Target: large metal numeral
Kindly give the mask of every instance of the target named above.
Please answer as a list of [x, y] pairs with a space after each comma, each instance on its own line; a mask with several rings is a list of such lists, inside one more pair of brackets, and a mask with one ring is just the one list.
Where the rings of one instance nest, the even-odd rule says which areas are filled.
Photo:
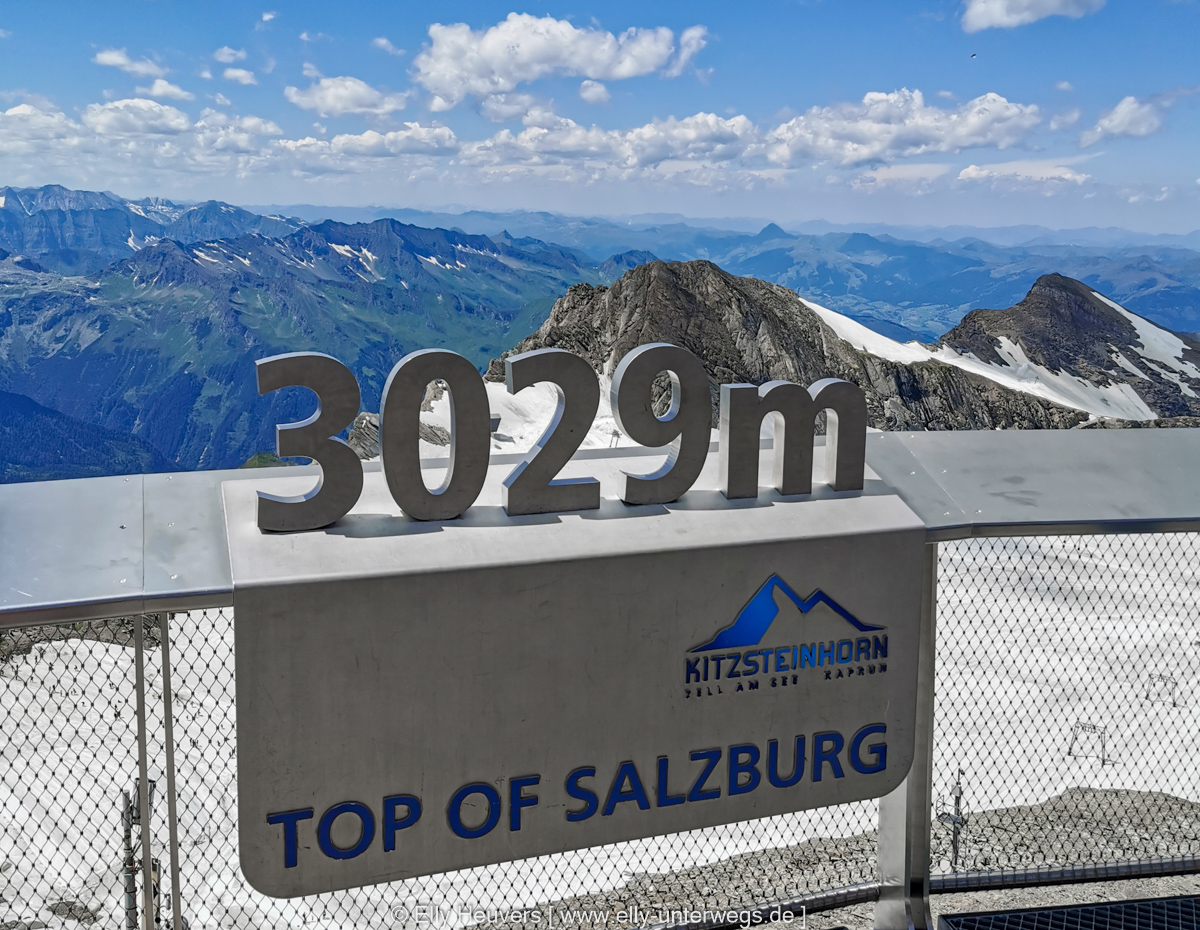
[[277, 455], [308, 457], [320, 466], [322, 474], [312, 490], [301, 496], [281, 497], [258, 492], [258, 525], [262, 530], [293, 531], [317, 529], [331, 525], [347, 513], [359, 498], [363, 484], [363, 471], [358, 454], [335, 435], [351, 424], [360, 409], [360, 390], [353, 373], [338, 360], [321, 353], [289, 353], [255, 361], [259, 395], [287, 387], [305, 387], [317, 395], [317, 410], [305, 420], [276, 426]]
[[554, 479], [581, 444], [593, 424], [599, 404], [600, 392], [596, 373], [584, 359], [560, 349], [550, 348], [512, 356], [505, 360], [506, 386], [512, 395], [538, 382], [553, 382], [557, 391], [556, 409], [546, 429], [524, 458], [505, 479], [502, 486], [503, 504], [508, 515], [533, 514], [598, 509], [600, 501], [600, 483], [593, 477]]
[[823, 379], [807, 389], [786, 381], [772, 381], [757, 387], [750, 384], [722, 385], [720, 401], [720, 486], [728, 499], [753, 498], [758, 495], [761, 420], [769, 414], [774, 417], [773, 484], [782, 494], [809, 494], [812, 489], [813, 445], [815, 418], [822, 409], [827, 410], [825, 478], [834, 490], [862, 490], [864, 483], [867, 410], [864, 392], [852, 383], [836, 379]]
[[[418, 520], [446, 520], [458, 517], [474, 503], [483, 485], [490, 462], [490, 413], [485, 384], [473, 365], [461, 355], [447, 350], [422, 350], [408, 354], [395, 365], [386, 382], [382, 395], [379, 430], [383, 470], [391, 496], [408, 517]], [[451, 441], [448, 468], [443, 484], [432, 491], [425, 486], [422, 474], [419, 445], [420, 407], [428, 383], [441, 378], [449, 387]]]
[[[711, 400], [707, 374], [701, 361], [689, 351], [672, 345], [659, 343], [638, 347], [624, 357], [615, 372], [611, 392], [613, 414], [618, 426], [634, 441], [648, 447], [670, 446], [666, 461], [656, 472], [641, 476], [626, 474], [624, 491], [620, 498], [628, 504], [668, 503], [676, 500], [691, 487], [703, 467], [709, 447], [711, 412]], [[653, 412], [651, 390], [656, 377], [663, 371], [669, 372], [672, 385], [671, 403], [666, 415], [661, 419]]]

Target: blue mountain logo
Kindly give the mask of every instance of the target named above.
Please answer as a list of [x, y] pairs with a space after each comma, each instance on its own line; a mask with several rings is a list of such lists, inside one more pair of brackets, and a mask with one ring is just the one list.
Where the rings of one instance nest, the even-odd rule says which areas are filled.
[[712, 640], [689, 650], [692, 653], [713, 650], [756, 646], [766, 633], [780, 611], [774, 599], [775, 590], [781, 590], [805, 615], [820, 603], [826, 605], [860, 632], [880, 631], [885, 627], [864, 624], [818, 588], [807, 598], [802, 598], [784, 581], [774, 573], [759, 589], [741, 610], [732, 625], [718, 632]]

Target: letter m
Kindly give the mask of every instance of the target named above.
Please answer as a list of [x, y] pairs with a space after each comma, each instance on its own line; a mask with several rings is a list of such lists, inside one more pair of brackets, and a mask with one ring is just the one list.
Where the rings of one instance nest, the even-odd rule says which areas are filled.
[[758, 490], [759, 436], [762, 419], [769, 414], [774, 418], [773, 485], [783, 494], [808, 494], [812, 489], [813, 441], [817, 414], [827, 410], [825, 469], [826, 480], [835, 491], [860, 490], [864, 487], [867, 404], [861, 388], [840, 379], [823, 379], [807, 389], [787, 381], [772, 381], [756, 387], [750, 384], [721, 385], [719, 475], [721, 488], [728, 499], [757, 497]]

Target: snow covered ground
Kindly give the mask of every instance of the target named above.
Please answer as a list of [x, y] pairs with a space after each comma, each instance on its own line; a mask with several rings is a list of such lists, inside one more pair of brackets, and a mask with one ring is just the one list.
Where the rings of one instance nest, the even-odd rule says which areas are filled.
[[[1161, 791], [1200, 803], [1200, 711], [1200, 544], [1194, 535], [1140, 537], [1080, 537], [979, 540], [943, 546], [940, 583], [935, 796], [944, 800], [960, 767], [969, 811], [1040, 802], [1073, 786]], [[393, 909], [423, 904], [509, 908], [620, 887], [632, 873], [680, 870], [751, 851], [791, 845], [813, 836], [850, 836], [875, 827], [876, 805], [864, 803], [294, 901], [272, 901], [250, 890], [239, 877], [236, 844], [236, 761], [232, 621], [228, 613], [212, 611], [175, 617], [172, 633], [184, 909], [192, 928], [406, 927]], [[120, 790], [132, 788], [137, 769], [133, 652], [128, 646], [76, 640], [43, 644], [0, 665], [0, 922], [41, 920], [50, 928], [82, 926], [48, 911], [85, 907], [98, 915], [95, 927], [121, 927]], [[147, 650], [152, 776], [156, 781], [154, 854], [167, 862], [158, 650]]]

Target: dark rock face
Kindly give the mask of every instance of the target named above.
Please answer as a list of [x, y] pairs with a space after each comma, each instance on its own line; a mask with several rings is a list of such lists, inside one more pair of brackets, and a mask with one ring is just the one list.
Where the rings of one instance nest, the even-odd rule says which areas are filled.
[[[1090, 287], [1057, 273], [1040, 277], [1023, 300], [1006, 310], [974, 309], [939, 342], [995, 365], [1005, 365], [998, 351], [1005, 339], [1021, 348], [1029, 360], [1052, 371], [1075, 375], [1097, 385], [1129, 384], [1153, 411], [1164, 417], [1200, 416], [1200, 341], [1191, 335], [1175, 333], [1144, 320], [1144, 328], [1152, 327], [1169, 340], [1172, 336], [1182, 345], [1178, 363], [1173, 364], [1155, 356], [1130, 318], [1104, 301]], [[1118, 351], [1125, 364], [1117, 360]]]
[[[755, 279], [734, 277], [707, 261], [661, 263], [656, 261], [633, 269], [610, 287], [575, 285], [555, 304], [544, 326], [514, 349], [514, 353], [549, 347], [562, 348], [586, 358], [598, 372], [610, 375], [621, 358], [638, 345], [661, 340], [685, 347], [704, 360], [716, 398], [718, 384], [736, 382], [762, 383], [777, 378], [807, 385], [826, 377], [843, 378], [862, 387], [867, 396], [871, 425], [888, 430], [924, 429], [1066, 428], [1086, 420], [1086, 415], [1004, 387], [939, 361], [904, 365], [864, 353], [841, 339], [792, 290]], [[503, 360], [492, 361], [487, 378], [503, 380]]]

